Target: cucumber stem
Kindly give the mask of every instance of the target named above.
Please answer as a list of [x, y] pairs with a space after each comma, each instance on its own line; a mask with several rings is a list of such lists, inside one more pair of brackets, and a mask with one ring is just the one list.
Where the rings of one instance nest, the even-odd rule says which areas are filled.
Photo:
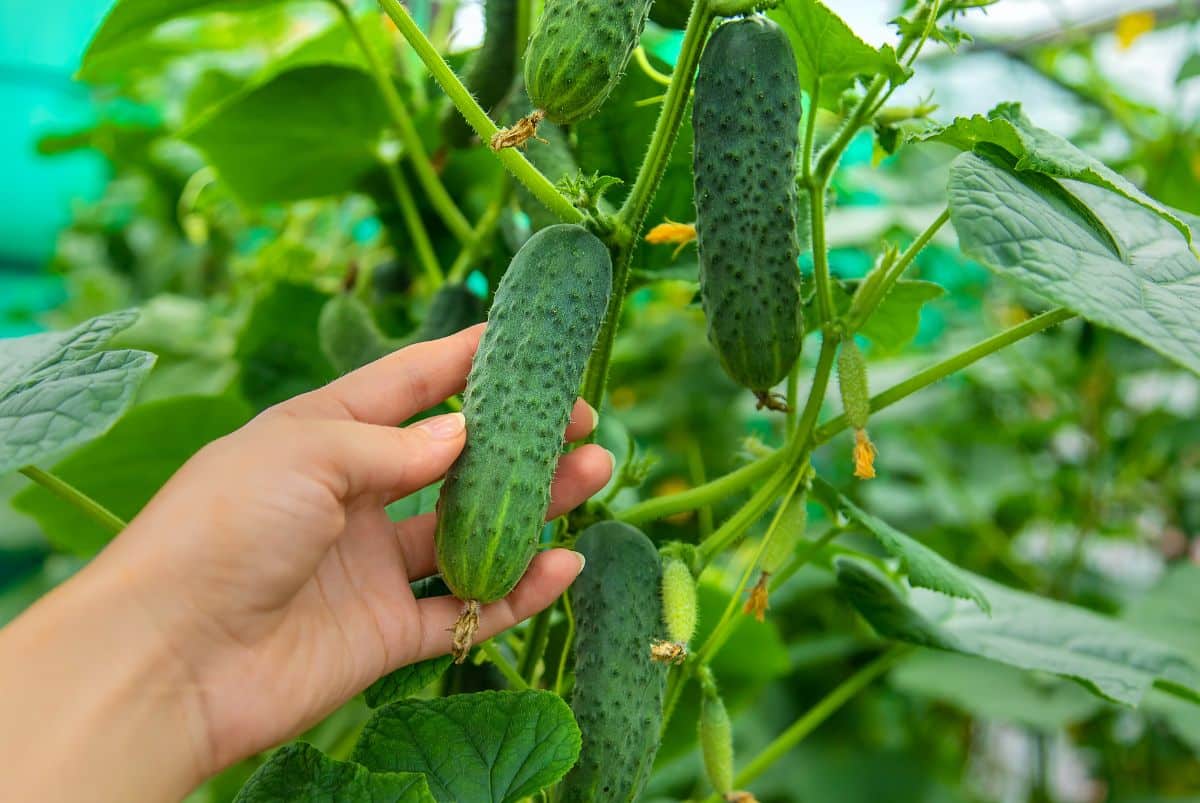
[[22, 474], [74, 508], [114, 535], [120, 532], [127, 526], [126, 522], [101, 504], [71, 484], [54, 474], [32, 465], [28, 465], [17, 470]]
[[385, 160], [383, 164], [399, 206], [419, 262], [430, 284], [430, 289], [435, 290], [444, 283], [444, 277], [411, 191], [395, 161]]

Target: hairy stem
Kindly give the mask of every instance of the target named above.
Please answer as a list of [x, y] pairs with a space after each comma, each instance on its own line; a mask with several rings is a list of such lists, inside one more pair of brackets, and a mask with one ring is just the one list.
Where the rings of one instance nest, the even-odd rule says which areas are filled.
[[[1073, 318], [1076, 313], [1060, 308], [1042, 313], [1016, 326], [999, 333], [980, 342], [962, 352], [921, 371], [874, 396], [870, 400], [870, 408], [872, 412], [883, 409], [997, 351], [1032, 335]], [[844, 415], [840, 415], [821, 426], [814, 434], [814, 444], [821, 444], [850, 426]]]
[[631, 506], [616, 514], [617, 519], [635, 525], [639, 525], [677, 513], [697, 509], [721, 500], [747, 487], [775, 470], [784, 461], [785, 453], [779, 450], [706, 483], [672, 495], [649, 499]]
[[[852, 675], [836, 687], [768, 745], [735, 776], [735, 786], [744, 787], [757, 778], [771, 766], [790, 751], [833, 714], [891, 668], [911, 649], [906, 645], [897, 645], [884, 653]], [[717, 794], [706, 799], [705, 803], [720, 803], [721, 799]]]
[[501, 673], [515, 690], [528, 690], [530, 686], [507, 658], [502, 654], [493, 641], [489, 639], [478, 646], [489, 661], [496, 666]]
[[483, 253], [484, 248], [499, 222], [500, 217], [510, 197], [512, 183], [502, 177], [496, 188], [495, 194], [474, 228], [471, 240], [465, 244], [448, 271], [447, 281], [454, 283], [461, 283], [469, 272], [474, 262]]
[[98, 502], [58, 476], [31, 465], [19, 469], [19, 473], [41, 486], [113, 534], [117, 534], [126, 527], [126, 522]]
[[[488, 142], [499, 129], [422, 32], [404, 6], [397, 0], [379, 0], [380, 5], [416, 52], [432, 75], [483, 142]], [[512, 175], [530, 190], [533, 195], [563, 222], [579, 223], [583, 216], [565, 196], [516, 149], [506, 148], [496, 153], [497, 158]], [[465, 237], [469, 235], [469, 225]]]
[[470, 236], [471, 226], [447, 191], [431, 162], [413, 120], [395, 87], [388, 69], [371, 48], [346, 0], [331, 0], [339, 12], [362, 54], [404, 148], [405, 155], [411, 162], [424, 191], [433, 206], [448, 228], [458, 240], [465, 242]]
[[397, 164], [392, 161], [385, 161], [384, 166], [390, 183], [396, 196], [407, 229], [412, 240], [418, 261], [433, 289], [440, 287], [444, 281], [444, 277], [413, 196]]
[[532, 620], [528, 630], [527, 638], [521, 657], [519, 670], [521, 675], [531, 686], [535, 684], [538, 666], [543, 657], [548, 641], [552, 612], [555, 606], [551, 605], [538, 613]]
[[869, 320], [888, 293], [905, 272], [918, 254], [924, 249], [937, 233], [949, 220], [949, 209], [946, 209], [929, 225], [892, 265], [886, 266], [886, 273], [876, 281], [864, 281], [856, 292], [846, 317], [847, 335], [855, 332]]

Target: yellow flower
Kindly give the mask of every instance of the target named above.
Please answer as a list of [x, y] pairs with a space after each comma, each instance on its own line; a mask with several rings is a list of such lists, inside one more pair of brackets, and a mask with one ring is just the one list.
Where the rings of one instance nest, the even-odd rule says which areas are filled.
[[1154, 11], [1145, 10], [1126, 13], [1119, 17], [1114, 30], [1120, 50], [1127, 50], [1143, 35], [1153, 30], [1155, 26], [1156, 19]]
[[858, 429], [855, 436], [856, 441], [853, 451], [854, 467], [854, 477], [861, 479], [870, 479], [875, 477], [874, 461], [877, 451], [870, 439], [865, 429]]
[[652, 244], [677, 244], [677, 247], [673, 253], [673, 257], [677, 256], [684, 246], [697, 238], [695, 224], [678, 223], [668, 220], [653, 227], [645, 236], [645, 242]]
[[757, 621], [761, 622], [765, 621], [765, 613], [769, 608], [768, 585], [769, 573], [763, 571], [743, 607], [743, 614], [753, 615]]

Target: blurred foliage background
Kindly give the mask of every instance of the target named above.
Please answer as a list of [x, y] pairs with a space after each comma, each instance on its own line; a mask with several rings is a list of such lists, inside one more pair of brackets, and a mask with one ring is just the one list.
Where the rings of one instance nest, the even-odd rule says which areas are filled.
[[[319, 310], [352, 274], [384, 333], [401, 338], [422, 318], [429, 298], [385, 176], [354, 152], [378, 102], [370, 85], [338, 71], [362, 60], [333, 9], [323, 2], [228, 5], [153, 27], [124, 47], [81, 62], [84, 46], [108, 8], [97, 0], [59, 0], [0, 8], [0, 337], [62, 327], [112, 309], [142, 305], [143, 319], [119, 341], [160, 356], [136, 406], [112, 431], [57, 466], [57, 472], [123, 516], [131, 516], [192, 452], [271, 404], [335, 376], [316, 339]], [[848, 438], [839, 439], [815, 456], [818, 472], [955, 562], [990, 577], [1140, 623], [1173, 644], [1200, 647], [1200, 381], [1119, 335], [1077, 322], [1003, 352], [871, 419], [880, 478], [851, 486]], [[956, 655], [919, 651], [822, 727], [755, 786], [763, 801], [1200, 801], [1200, 713], [1162, 694], [1136, 712], [1104, 703], [1071, 684]], [[1168, 204], [1200, 215], [1200, 3], [1003, 0], [962, 23], [975, 37], [957, 52], [930, 46], [895, 105], [937, 104], [934, 119], [986, 111], [1002, 99], [1021, 99], [1030, 117], [1101, 158]], [[777, 434], [777, 422], [727, 379], [713, 358], [694, 293], [694, 251], [642, 248], [634, 267], [640, 282], [619, 337], [602, 439], [623, 460], [636, 453], [648, 472], [643, 488], [619, 490], [612, 504], [680, 490], [730, 470]], [[714, 666], [735, 716], [739, 751], [751, 754], [851, 671], [875, 637], [832, 592], [832, 575], [817, 564], [797, 574], [776, 596], [768, 623], [744, 622]], [[881, 240], [905, 245], [942, 209], [949, 153], [933, 145], [889, 155], [864, 133], [836, 175], [830, 223], [833, 272], [848, 280], [864, 275]], [[868, 351], [876, 388], [1036, 312], [1042, 305], [958, 255], [949, 227], [918, 258], [915, 275], [946, 290], [919, 308], [907, 347]], [[105, 534], [18, 477], [0, 478], [0, 624], [17, 614], [104, 545]], [[219, 176], [188, 134], [287, 70], [309, 69], [296, 92], [329, 80], [342, 104], [322, 109], [300, 104], [262, 126], [249, 106], [240, 136], [262, 138], [254, 181]], [[629, 180], [658, 109], [637, 103], [661, 90], [632, 67], [607, 115], [578, 127], [574, 144], [585, 166]], [[433, 152], [443, 100], [390, 27], [365, 2], [359, 9], [372, 45], [388, 58]], [[680, 713], [660, 755], [651, 795], [680, 800], [701, 789], [690, 715]], [[446, 155], [442, 178], [471, 220], [484, 212], [500, 174], [494, 160], [478, 149]], [[414, 0], [413, 13], [434, 38], [467, 52], [480, 38], [480, 9]], [[472, 267], [467, 286], [485, 298], [531, 221], [512, 205], [504, 210], [493, 251]], [[896, 3], [846, 0], [828, 3], [874, 45], [887, 40]], [[347, 749], [367, 710], [354, 701], [308, 737], [334, 755]], [[654, 538], [696, 540], [727, 508], [677, 516], [652, 526]], [[248, 761], [195, 793], [196, 802], [228, 800], [255, 763]], [[733, 574], [702, 588], [702, 622], [718, 618]], [[652, 55], [670, 62], [679, 33], [649, 27], [645, 42]], [[651, 218], [689, 219], [690, 194], [660, 197]], [[447, 677], [448, 690], [487, 686], [487, 668], [467, 667]], [[433, 214], [422, 209], [438, 255], [448, 264], [457, 251]], [[819, 117], [819, 136], [838, 121]]]

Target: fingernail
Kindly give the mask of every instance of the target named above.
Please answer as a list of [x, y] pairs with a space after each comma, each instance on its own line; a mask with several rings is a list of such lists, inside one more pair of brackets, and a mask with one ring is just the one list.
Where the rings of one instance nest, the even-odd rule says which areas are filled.
[[614, 453], [608, 449], [604, 449], [609, 458], [610, 462], [610, 471], [615, 470], [616, 464], [616, 457]]
[[578, 558], [579, 564], [579, 571], [576, 576], [583, 571], [586, 565], [586, 557], [582, 553], [575, 551], [571, 552]]
[[432, 437], [436, 439], [451, 439], [457, 437], [465, 429], [465, 419], [462, 413], [456, 412], [436, 416], [425, 419], [415, 426], [423, 430]]
[[599, 420], [599, 415], [598, 411], [589, 404], [587, 404], [588, 410], [590, 411], [592, 420], [591, 429], [594, 430], [598, 426]]

